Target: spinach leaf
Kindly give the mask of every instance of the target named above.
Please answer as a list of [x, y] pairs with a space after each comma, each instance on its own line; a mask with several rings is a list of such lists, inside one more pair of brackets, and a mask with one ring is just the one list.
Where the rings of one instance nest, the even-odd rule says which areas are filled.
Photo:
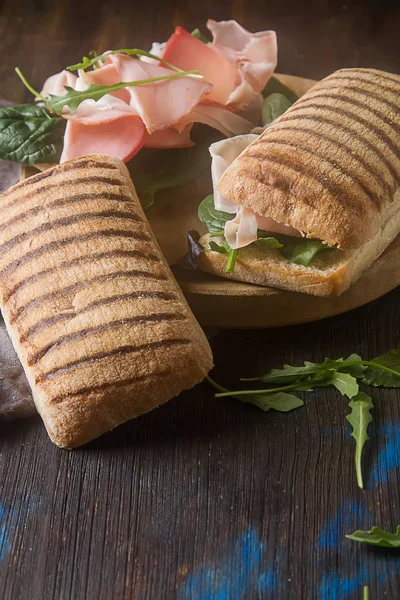
[[164, 149], [150, 149], [144, 148], [129, 161], [127, 165], [133, 180], [144, 210], [148, 210], [154, 202], [156, 195], [159, 191], [183, 185], [191, 181], [209, 169], [211, 160], [208, 150], [208, 142], [201, 142], [190, 148]]
[[309, 265], [321, 250], [330, 249], [319, 240], [313, 239], [307, 239], [297, 240], [293, 239], [287, 243], [285, 243], [281, 253], [286, 259], [293, 263], [305, 266]]
[[273, 93], [266, 97], [263, 103], [261, 117], [263, 126], [271, 123], [285, 112], [293, 103], [284, 95], [280, 93]]
[[210, 250], [222, 254], [228, 254], [229, 252], [225, 245], [220, 245], [215, 242], [216, 241], [211, 240], [209, 243]]
[[389, 533], [376, 526], [375, 526], [370, 530], [358, 530], [352, 534], [345, 536], [351, 540], [376, 546], [391, 548], [400, 548], [400, 525], [398, 525], [395, 534]]
[[259, 237], [256, 242], [253, 242], [259, 247], [265, 249], [273, 249], [282, 248], [283, 246], [276, 238], [272, 237]]
[[363, 383], [375, 386], [392, 387], [400, 387], [400, 349], [393, 349], [387, 353], [364, 363], [368, 365], [368, 366], [364, 374]]
[[195, 28], [191, 33], [192, 36], [198, 39], [206, 44], [210, 43], [210, 40], [197, 28]]
[[262, 93], [264, 97], [266, 97], [274, 93], [278, 93], [284, 95], [289, 100], [293, 103], [298, 100], [298, 96], [289, 88], [284, 84], [277, 78], [273, 76], [271, 76], [266, 85]]
[[232, 219], [234, 215], [221, 211], [216, 210], [214, 203], [214, 196], [211, 194], [204, 199], [199, 206], [198, 213], [199, 218], [206, 226], [208, 231], [211, 233], [223, 230], [226, 222]]
[[360, 391], [350, 402], [351, 413], [346, 418], [353, 428], [352, 435], [356, 443], [355, 458], [355, 462], [358, 486], [363, 490], [362, 461], [362, 453], [365, 442], [369, 439], [367, 432], [368, 425], [372, 422], [373, 419], [370, 411], [373, 409], [373, 403], [371, 397]]
[[25, 104], [0, 109], [0, 158], [18, 162], [31, 166], [38, 163], [49, 162], [58, 162], [62, 147], [66, 122], [63, 118], [51, 116], [43, 103], [36, 104]]

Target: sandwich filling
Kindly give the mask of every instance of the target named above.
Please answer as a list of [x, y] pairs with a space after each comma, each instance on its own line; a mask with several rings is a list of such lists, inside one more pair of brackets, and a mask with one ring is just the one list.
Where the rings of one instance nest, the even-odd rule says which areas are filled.
[[206, 225], [210, 235], [209, 250], [232, 255], [233, 260], [228, 260], [227, 272], [232, 271], [238, 250], [253, 244], [266, 250], [277, 249], [288, 260], [307, 267], [320, 251], [332, 249], [320, 240], [306, 238], [303, 233], [290, 226], [280, 223], [269, 217], [260, 215], [248, 208], [237, 204], [222, 196], [218, 189], [218, 184], [224, 172], [249, 144], [259, 137], [255, 134], [246, 134], [223, 140], [212, 144], [209, 149], [212, 159], [211, 169], [213, 186], [213, 195], [208, 196], [201, 204], [199, 208], [199, 217]]

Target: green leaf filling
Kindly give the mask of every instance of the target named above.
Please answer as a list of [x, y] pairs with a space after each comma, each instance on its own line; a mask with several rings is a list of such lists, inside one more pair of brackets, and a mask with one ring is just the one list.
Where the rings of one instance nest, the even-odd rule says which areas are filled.
[[262, 106], [262, 113], [261, 117], [263, 126], [271, 123], [285, 112], [293, 103], [284, 95], [280, 93], [273, 93], [268, 96], [265, 99]]
[[201, 221], [205, 224], [209, 233], [218, 232], [224, 229], [225, 223], [233, 218], [232, 214], [221, 211], [215, 210], [214, 200], [214, 196], [211, 194], [204, 199], [199, 206], [198, 212], [198, 216]]
[[63, 118], [51, 115], [43, 103], [36, 104], [25, 104], [0, 109], [0, 158], [22, 163], [29, 166], [39, 163], [56, 163], [59, 159], [63, 143], [63, 138], [66, 122]]
[[357, 478], [357, 482], [360, 488], [363, 489], [362, 462], [362, 453], [365, 442], [369, 439], [367, 432], [368, 425], [372, 422], [373, 419], [370, 411], [373, 409], [373, 403], [371, 397], [360, 391], [350, 402], [351, 413], [346, 418], [353, 428], [352, 435], [356, 443], [355, 458], [355, 462]]
[[275, 76], [271, 76], [266, 85], [262, 93], [264, 97], [266, 97], [274, 93], [278, 93], [284, 95], [292, 104], [298, 100], [298, 96], [289, 88], [284, 84]]

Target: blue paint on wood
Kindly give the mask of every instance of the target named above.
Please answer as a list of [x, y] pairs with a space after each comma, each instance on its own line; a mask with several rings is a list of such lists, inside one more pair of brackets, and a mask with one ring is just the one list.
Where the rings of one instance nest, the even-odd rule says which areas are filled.
[[345, 499], [339, 509], [325, 521], [317, 540], [317, 545], [318, 549], [324, 549], [337, 550], [346, 539], [344, 534], [351, 533], [357, 529], [368, 528], [373, 519], [370, 510], [365, 506], [359, 502], [349, 499]]
[[277, 578], [275, 565], [270, 565], [265, 557], [266, 546], [259, 538], [254, 528], [250, 528], [225, 551], [220, 561], [215, 564], [206, 564], [200, 565], [191, 573], [187, 576], [180, 589], [178, 597], [182, 600], [240, 600], [244, 598], [262, 594], [263, 599], [268, 597], [277, 589]]
[[371, 576], [371, 570], [368, 568], [360, 568], [356, 574], [351, 576], [342, 576], [335, 572], [329, 573], [323, 577], [321, 582], [319, 600], [344, 600], [351, 595], [351, 598], [361, 597], [363, 586], [369, 584]]
[[386, 483], [389, 479], [393, 470], [400, 467], [400, 438], [398, 434], [399, 428], [399, 424], [387, 424], [382, 430], [378, 432], [378, 434], [383, 433], [385, 441], [380, 447], [376, 462], [370, 476], [366, 479], [374, 486], [380, 483]]
[[2, 562], [9, 553], [11, 549], [11, 542], [8, 536], [5, 522], [7, 517], [7, 510], [4, 506], [0, 504], [0, 562]]

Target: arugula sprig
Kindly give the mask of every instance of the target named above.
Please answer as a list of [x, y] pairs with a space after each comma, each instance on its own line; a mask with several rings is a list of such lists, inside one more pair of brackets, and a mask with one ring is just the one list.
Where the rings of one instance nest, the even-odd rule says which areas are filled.
[[372, 398], [363, 392], [359, 392], [355, 397], [354, 396], [349, 404], [351, 412], [346, 418], [353, 428], [352, 435], [356, 442], [355, 461], [357, 480], [358, 486], [363, 490], [362, 461], [362, 453], [365, 443], [369, 438], [367, 433], [368, 425], [372, 422], [373, 418], [370, 411], [374, 408]]
[[400, 525], [398, 525], [395, 533], [393, 534], [388, 532], [374, 525], [371, 530], [358, 530], [351, 534], [345, 536], [351, 540], [376, 546], [391, 548], [400, 548]]
[[98, 56], [95, 51], [91, 51], [88, 55], [93, 54], [95, 55], [91, 58], [84, 56], [81, 62], [70, 66], [66, 67], [69, 71], [85, 70], [96, 66], [99, 62], [104, 63], [108, 55], [124, 54], [130, 56], [138, 56], [136, 57], [145, 56], [155, 60], [163, 64], [167, 67], [177, 72], [183, 72], [183, 70], [168, 62], [156, 55], [142, 49], [130, 48], [124, 48], [110, 51]]

